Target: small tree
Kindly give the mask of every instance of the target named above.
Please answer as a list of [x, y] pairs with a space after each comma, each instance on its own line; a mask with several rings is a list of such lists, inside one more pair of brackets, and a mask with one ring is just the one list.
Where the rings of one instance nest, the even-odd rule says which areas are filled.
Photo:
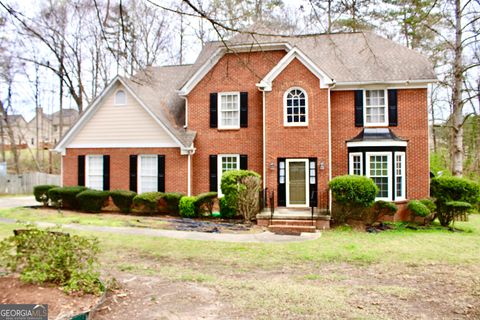
[[259, 196], [260, 184], [261, 184], [260, 175], [255, 172], [247, 170], [233, 170], [226, 172], [222, 175], [221, 184], [221, 189], [224, 195], [224, 201], [227, 206], [235, 209], [240, 212], [243, 218], [248, 221], [252, 219], [258, 211]]

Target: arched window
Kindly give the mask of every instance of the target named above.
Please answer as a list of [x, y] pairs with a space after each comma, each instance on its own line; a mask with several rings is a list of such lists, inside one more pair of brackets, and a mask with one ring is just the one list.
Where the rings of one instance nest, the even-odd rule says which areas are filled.
[[308, 98], [306, 93], [303, 89], [299, 88], [292, 88], [287, 90], [284, 96], [284, 126], [303, 126], [308, 125]]
[[124, 90], [118, 90], [115, 94], [115, 105], [125, 105], [126, 103], [126, 95]]

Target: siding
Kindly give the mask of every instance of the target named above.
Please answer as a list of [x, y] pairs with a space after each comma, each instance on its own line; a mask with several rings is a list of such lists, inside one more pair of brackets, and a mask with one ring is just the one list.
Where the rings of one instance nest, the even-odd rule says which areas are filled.
[[117, 146], [129, 144], [172, 147], [176, 147], [177, 145], [164, 129], [148, 114], [136, 100], [136, 99], [125, 90], [127, 97], [127, 104], [120, 106], [114, 105], [114, 97], [116, 90], [123, 86], [119, 85], [108, 93], [95, 113], [79, 131], [66, 148], [79, 147], [87, 147], [88, 145]]

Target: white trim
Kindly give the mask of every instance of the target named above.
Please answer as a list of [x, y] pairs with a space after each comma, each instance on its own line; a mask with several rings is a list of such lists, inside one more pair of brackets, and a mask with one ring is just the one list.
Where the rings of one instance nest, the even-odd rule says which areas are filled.
[[152, 147], [165, 148], [177, 148], [178, 146], [177, 144], [171, 143], [151, 142], [153, 143], [143, 143], [133, 144], [132, 142], [124, 143], [110, 143], [105, 143], [83, 144], [72, 144], [68, 146], [69, 150], [71, 148], [148, 148]]
[[262, 132], [263, 136], [262, 145], [262, 155], [263, 169], [262, 167], [263, 176], [262, 181], [263, 179], [263, 189], [266, 189], [267, 184], [266, 169], [266, 92], [262, 90]]
[[[401, 201], [407, 199], [406, 192], [406, 175], [405, 166], [406, 168], [405, 161], [405, 152], [394, 152], [394, 167], [393, 178], [394, 182], [395, 196], [394, 194], [395, 201]], [[397, 180], [396, 182], [397, 174], [396, 170], [397, 168], [397, 156], [401, 156], [401, 163], [402, 183], [402, 187], [401, 192], [402, 196], [398, 197], [397, 196]]]
[[187, 196], [191, 196], [191, 155], [190, 151], [187, 156]]
[[[240, 92], [236, 91], [234, 92], [219, 92], [217, 96], [217, 119], [218, 125], [217, 127], [219, 130], [240, 129], [240, 107], [241, 109], [240, 102]], [[238, 111], [238, 124], [236, 125], [224, 126], [222, 124], [222, 112], [223, 112], [221, 108], [221, 97], [224, 96], [229, 96], [229, 95], [233, 96], [233, 95], [237, 96], [237, 100], [238, 104], [237, 103]]]
[[405, 147], [407, 146], [407, 141], [387, 140], [380, 140], [376, 141], [355, 141], [347, 142], [347, 147], [375, 147], [379, 146], [392, 147], [394, 146]]
[[[305, 208], [309, 207], [309, 169], [310, 171], [309, 164], [309, 159], [286, 159], [285, 169], [286, 171], [285, 176], [286, 174], [286, 203], [287, 207], [298, 208]], [[306, 191], [305, 197], [306, 201], [305, 205], [291, 204], [290, 205], [289, 178], [290, 180], [289, 173], [289, 168], [290, 162], [304, 162], [305, 166], [305, 181], [306, 187], [305, 191]]]
[[[332, 133], [331, 126], [331, 89], [333, 89], [329, 87], [328, 90], [328, 102], [327, 106], [328, 118], [328, 181], [332, 181], [332, 142], [331, 131]], [[329, 196], [328, 209], [331, 210], [333, 201], [332, 198], [332, 192], [330, 188], [329, 189]]]
[[[121, 88], [120, 88], [116, 90], [114, 94], [114, 105], [117, 106], [122, 106], [127, 105], [128, 101], [126, 91]], [[123, 103], [119, 103], [117, 100], [117, 95], [119, 92], [123, 92], [125, 101]]]
[[[283, 99], [283, 106], [284, 126], [289, 127], [308, 127], [309, 122], [308, 101], [308, 95], [305, 89], [295, 86], [291, 87], [284, 92]], [[304, 122], [295, 122], [289, 123], [287, 120], [287, 97], [289, 93], [294, 90], [300, 90], [305, 96], [305, 108], [306, 112], [305, 113], [306, 121]]]
[[349, 175], [355, 175], [354, 170], [354, 159], [352, 159], [356, 156], [359, 156], [360, 158], [360, 176], [364, 175], [363, 170], [363, 156], [361, 152], [351, 152], [353, 153], [349, 153]]
[[[142, 154], [137, 156], [137, 193], [140, 194], [144, 192], [142, 189], [141, 176], [142, 178], [141, 171], [141, 158], [144, 157], [151, 157], [155, 158], [156, 164], [157, 176], [158, 178], [158, 155], [154, 154]], [[157, 181], [157, 190], [154, 191], [157, 191], [158, 189], [158, 179]]]
[[266, 91], [272, 91], [272, 83], [275, 78], [296, 58], [316, 76], [320, 81], [320, 88], [329, 88], [327, 87], [335, 82], [323, 71], [309, 58], [302, 51], [296, 47], [295, 47], [286, 54], [278, 63], [275, 67], [271, 69], [269, 73], [258, 83], [255, 85], [262, 88]]
[[388, 188], [387, 189], [388, 193], [387, 197], [375, 197], [376, 202], [377, 200], [392, 201], [392, 184], [393, 180], [392, 175], [393, 177], [392, 170], [392, 152], [367, 152], [365, 153], [366, 169], [365, 176], [371, 178], [370, 173], [370, 157], [373, 156], [387, 156], [387, 184]]
[[[386, 89], [382, 88], [378, 89], [364, 89], [363, 92], [363, 111], [364, 127], [371, 127], [388, 126], [389, 124], [388, 103], [388, 93]], [[367, 102], [366, 95], [367, 91], [383, 91], [384, 93], [384, 122], [376, 122], [368, 123], [367, 120], [367, 107], [366, 100]], [[377, 107], [381, 107], [379, 106], [373, 106], [374, 108]]]
[[405, 86], [409, 86], [409, 84], [414, 84], [418, 85], [421, 84], [426, 86], [427, 85], [431, 83], [435, 83], [438, 82], [438, 79], [420, 79], [418, 80], [400, 80], [382, 81], [384, 80], [366, 81], [338, 82], [337, 81], [336, 86], [348, 86], [369, 85], [377, 85], [375, 84], [383, 85], [387, 84]]
[[[85, 178], [85, 185], [87, 188], [91, 188], [93, 189], [90, 184], [90, 176], [89, 172], [90, 164], [90, 158], [95, 157], [100, 157], [102, 160], [102, 171], [103, 169], [103, 162], [104, 160], [103, 155], [98, 154], [95, 154], [91, 155], [86, 155], [85, 158], [85, 170], [84, 174]], [[103, 190], [103, 174], [102, 177], [102, 188], [100, 189], [95, 189], [98, 190]]]
[[221, 190], [221, 180], [223, 172], [222, 171], [222, 158], [225, 157], [234, 157], [236, 158], [236, 162], [237, 170], [241, 169], [240, 168], [240, 154], [218, 154], [217, 157], [217, 190], [218, 198], [223, 197], [223, 194]]

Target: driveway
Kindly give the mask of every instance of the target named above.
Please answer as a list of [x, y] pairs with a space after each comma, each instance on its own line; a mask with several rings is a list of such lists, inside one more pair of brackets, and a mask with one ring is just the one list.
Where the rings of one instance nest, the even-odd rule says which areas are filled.
[[34, 196], [4, 196], [0, 197], [0, 208], [13, 208], [17, 207], [28, 206], [39, 205], [39, 203], [35, 200]]

